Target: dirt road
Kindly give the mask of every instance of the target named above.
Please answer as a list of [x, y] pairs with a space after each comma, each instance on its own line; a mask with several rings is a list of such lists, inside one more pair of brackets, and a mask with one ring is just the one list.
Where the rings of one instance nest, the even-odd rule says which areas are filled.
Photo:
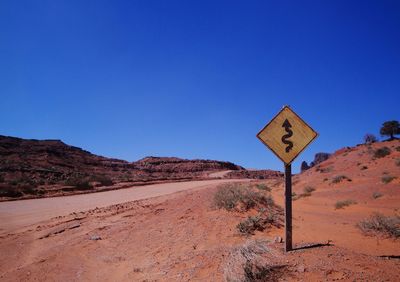
[[215, 184], [238, 181], [239, 180], [208, 180], [204, 181], [196, 181], [158, 184], [143, 186], [138, 186], [130, 188], [103, 192], [77, 195], [61, 197], [37, 199], [25, 200], [6, 202], [0, 202], [0, 234], [8, 232], [40, 222], [57, 216], [66, 215], [73, 212], [85, 211], [91, 209], [132, 201], [155, 197], [191, 189], [201, 189]]

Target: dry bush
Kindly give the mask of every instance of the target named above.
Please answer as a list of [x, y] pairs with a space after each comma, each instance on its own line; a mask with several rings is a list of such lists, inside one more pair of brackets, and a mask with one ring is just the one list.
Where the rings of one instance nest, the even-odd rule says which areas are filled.
[[102, 186], [112, 186], [113, 184], [113, 182], [111, 178], [105, 175], [93, 175], [90, 180], [95, 182], [99, 182]]
[[380, 148], [374, 151], [374, 158], [382, 158], [390, 154], [391, 152], [390, 148], [389, 148], [385, 146], [385, 147]]
[[234, 282], [252, 282], [259, 281], [257, 282], [266, 281], [279, 281], [287, 272], [286, 270], [287, 266], [278, 262], [274, 262], [274, 258], [275, 254], [267, 247], [267, 242], [258, 240], [253, 241], [248, 241], [242, 246], [234, 248], [229, 255], [224, 268], [224, 275], [225, 281]]
[[333, 184], [336, 184], [342, 182], [344, 180], [346, 180], [350, 182], [353, 181], [350, 178], [344, 175], [337, 175], [339, 176], [335, 176], [332, 181]]
[[1, 184], [0, 187], [0, 197], [6, 197], [15, 198], [22, 197], [23, 195], [19, 188], [12, 186], [7, 185], [9, 184]]
[[346, 200], [338, 201], [335, 203], [335, 209], [341, 209], [348, 206], [355, 204], [356, 204], [358, 203], [354, 200], [350, 199]]
[[220, 186], [214, 196], [213, 203], [214, 207], [219, 208], [219, 209], [223, 208], [229, 211], [233, 210], [242, 211], [247, 211], [253, 208], [259, 208], [271, 207], [275, 206], [274, 202], [271, 195], [263, 193], [260, 191], [255, 191], [249, 186], [242, 185], [237, 183], [227, 184]]
[[384, 184], [388, 184], [389, 183], [393, 180], [397, 178], [396, 177], [388, 175], [386, 175], [382, 177], [381, 180]]
[[269, 188], [266, 184], [262, 183], [258, 183], [260, 184], [256, 184], [256, 188], [257, 188], [261, 190], [271, 192], [271, 188]]
[[375, 199], [379, 198], [383, 196], [383, 194], [379, 192], [374, 192], [372, 195], [373, 198]]
[[359, 222], [357, 226], [361, 229], [362, 232], [368, 235], [379, 235], [379, 234], [398, 239], [400, 236], [400, 216], [398, 215], [392, 216], [394, 217], [385, 216], [379, 213], [374, 213], [369, 218]]
[[[310, 186], [306, 186], [305, 188], [304, 186], [303, 193], [298, 195], [294, 194], [296, 195], [293, 197], [293, 200], [297, 200], [304, 197], [308, 197], [312, 195], [312, 191], [313, 193], [316, 189], [314, 187]], [[292, 195], [293, 196], [293, 192]]]
[[280, 228], [282, 225], [282, 213], [278, 210], [274, 210], [270, 209], [267, 214], [265, 211], [255, 216], [249, 216], [248, 218], [241, 222], [236, 226], [239, 232], [244, 235], [249, 235], [254, 234], [255, 231], [262, 231], [273, 226]]
[[75, 190], [89, 190], [93, 189], [93, 187], [90, 183], [90, 181], [88, 177], [84, 177], [84, 176], [81, 177], [77, 176], [73, 176], [75, 177], [70, 177], [70, 178], [66, 180], [65, 184], [69, 186], [73, 186]]
[[330, 167], [320, 168], [322, 167], [318, 167], [317, 166], [316, 171], [322, 173], [327, 173], [332, 172], [334, 168], [333, 166], [328, 166]]

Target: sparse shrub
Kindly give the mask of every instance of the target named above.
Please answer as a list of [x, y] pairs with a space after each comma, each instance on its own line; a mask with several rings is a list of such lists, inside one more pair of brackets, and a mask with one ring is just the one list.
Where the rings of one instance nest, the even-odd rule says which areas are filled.
[[323, 181], [324, 182], [328, 181], [328, 178], [324, 178]]
[[315, 188], [310, 186], [306, 186], [305, 188], [304, 186], [303, 193], [300, 194], [295, 196], [293, 199], [293, 200], [297, 200], [304, 197], [308, 197], [311, 196], [312, 192], [314, 192], [316, 189]]
[[396, 165], [399, 166], [400, 166], [400, 159], [397, 159], [396, 161]]
[[366, 134], [364, 137], [364, 142], [365, 144], [369, 144], [377, 142], [377, 139], [375, 135], [371, 134]]
[[20, 188], [10, 186], [6, 184], [2, 185], [0, 185], [0, 197], [6, 197], [15, 198], [22, 197], [23, 195], [23, 193], [18, 189]]
[[38, 186], [37, 185], [34, 180], [26, 176], [23, 176], [16, 178], [10, 181], [9, 184], [15, 186], [21, 186], [28, 185], [34, 187]]
[[386, 216], [379, 213], [374, 213], [369, 218], [359, 222], [357, 226], [361, 229], [362, 232], [368, 235], [376, 235], [381, 234], [389, 237], [400, 238], [400, 216], [397, 215], [392, 217]]
[[333, 170], [333, 166], [323, 167], [321, 168], [320, 166], [315, 169], [315, 170], [321, 173], [325, 173], [332, 172]]
[[373, 198], [375, 199], [379, 198], [383, 196], [383, 194], [379, 192], [374, 192], [372, 195]]
[[303, 191], [304, 191], [304, 193], [310, 194], [316, 190], [315, 188], [310, 186], [306, 186]]
[[258, 188], [258, 189], [270, 192], [271, 191], [271, 187], [270, 189], [266, 184], [260, 183], [258, 184], [256, 184], [256, 188]]
[[252, 190], [249, 186], [246, 186], [235, 183], [236, 184], [230, 184], [222, 185], [215, 194], [213, 202], [216, 208], [223, 208], [229, 211], [236, 209], [242, 211], [246, 211], [252, 208], [259, 207], [271, 207], [275, 205], [273, 200], [271, 196], [260, 192]]
[[335, 176], [332, 181], [332, 183], [336, 184], [342, 182], [344, 180], [346, 180], [350, 182], [352, 181], [351, 179], [344, 175], [337, 175], [339, 176]]
[[5, 181], [4, 177], [1, 175], [0, 176], [0, 183], [4, 183]]
[[89, 190], [93, 189], [92, 185], [90, 183], [89, 179], [86, 177], [79, 178], [78, 175], [77, 177], [73, 177], [68, 179], [65, 183], [66, 185], [75, 187], [78, 190]]
[[364, 170], [368, 169], [368, 167], [367, 166], [363, 166], [359, 169]]
[[112, 186], [113, 184], [113, 182], [111, 178], [105, 175], [94, 175], [96, 176], [92, 176], [91, 180], [97, 182], [98, 182], [103, 186]]
[[243, 245], [236, 247], [229, 252], [229, 256], [227, 257], [225, 266], [223, 268], [224, 280], [232, 282], [237, 281], [249, 282], [252, 281], [279, 281], [287, 273], [286, 266], [279, 263], [273, 262], [264, 255], [272, 252], [268, 247], [268, 242], [260, 240], [247, 240]]
[[21, 191], [25, 194], [29, 194], [33, 195], [37, 194], [37, 190], [33, 187], [29, 185], [24, 185], [20, 186]]
[[357, 204], [357, 202], [353, 200], [349, 199], [347, 200], [337, 201], [335, 204], [335, 209], [341, 209], [348, 206], [355, 204]]
[[287, 266], [281, 265], [274, 266], [272, 265], [264, 265], [254, 264], [254, 262], [248, 261], [247, 260], [244, 269], [245, 278], [244, 281], [247, 282], [252, 282], [273, 281], [277, 281], [283, 276], [285, 267]]
[[267, 214], [264, 212], [260, 212], [258, 215], [254, 216], [249, 216], [248, 218], [241, 222], [236, 226], [238, 230], [241, 234], [248, 235], [254, 234], [255, 231], [262, 231], [272, 226], [281, 227], [281, 219], [282, 221], [281, 215], [278, 214], [274, 212], [270, 212]]
[[382, 158], [390, 154], [391, 152], [390, 148], [389, 148], [385, 146], [385, 147], [380, 148], [374, 151], [374, 158]]
[[388, 184], [389, 183], [393, 180], [397, 178], [396, 177], [388, 175], [384, 175], [381, 179], [384, 184]]
[[398, 146], [394, 149], [399, 152], [400, 152], [400, 146]]

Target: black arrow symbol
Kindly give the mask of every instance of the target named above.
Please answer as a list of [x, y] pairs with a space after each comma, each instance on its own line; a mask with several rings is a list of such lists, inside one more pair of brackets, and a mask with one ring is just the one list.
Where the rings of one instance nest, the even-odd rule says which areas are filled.
[[282, 127], [284, 127], [287, 134], [283, 135], [281, 139], [282, 142], [287, 145], [286, 149], [285, 149], [287, 153], [291, 150], [292, 150], [293, 146], [293, 142], [292, 142], [286, 139], [290, 138], [293, 134], [293, 132], [291, 129], [292, 126], [288, 120], [289, 119], [285, 119], [284, 124], [283, 122]]

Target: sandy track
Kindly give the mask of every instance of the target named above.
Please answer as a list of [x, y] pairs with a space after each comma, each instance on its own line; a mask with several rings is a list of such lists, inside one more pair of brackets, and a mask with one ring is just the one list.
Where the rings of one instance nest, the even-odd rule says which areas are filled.
[[212, 185], [229, 182], [240, 181], [244, 180], [207, 180], [203, 181], [196, 181], [158, 184], [143, 186], [138, 186], [130, 188], [103, 192], [51, 198], [35, 199], [6, 202], [0, 202], [0, 233], [8, 232], [40, 222], [58, 216], [66, 215], [70, 213], [84, 211], [98, 207], [98, 208], [121, 203], [155, 197], [191, 189], [201, 189]]

